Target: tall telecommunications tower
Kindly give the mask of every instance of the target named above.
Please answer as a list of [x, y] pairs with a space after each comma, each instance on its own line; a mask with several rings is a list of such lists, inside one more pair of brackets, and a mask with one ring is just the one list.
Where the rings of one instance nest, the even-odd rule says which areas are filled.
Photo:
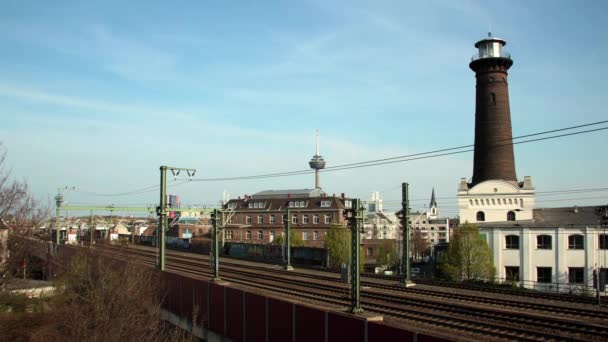
[[309, 163], [310, 167], [311, 168], [315, 170], [315, 186], [316, 190], [321, 188], [320, 183], [320, 174], [319, 176], [320, 171], [318, 170], [324, 169], [326, 164], [325, 160], [322, 157], [319, 153], [319, 132], [317, 129], [316, 134], [316, 153], [310, 161]]

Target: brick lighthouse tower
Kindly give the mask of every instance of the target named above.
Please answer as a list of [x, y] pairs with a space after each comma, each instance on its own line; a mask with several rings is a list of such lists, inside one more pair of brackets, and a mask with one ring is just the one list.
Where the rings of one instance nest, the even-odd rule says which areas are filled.
[[490, 32], [487, 37], [474, 44], [478, 51], [468, 66], [475, 72], [476, 82], [475, 130], [475, 140], [473, 174], [471, 182], [461, 179], [458, 191], [459, 210], [461, 222], [499, 222], [531, 219], [535, 200], [531, 178], [527, 176], [519, 183], [516, 177], [508, 86], [508, 71], [514, 62], [505, 50], [506, 40], [493, 37]]
[[508, 77], [507, 70], [512, 66], [513, 62], [508, 53], [504, 52], [503, 47], [507, 44], [504, 40], [492, 37], [490, 32], [487, 38], [481, 40], [474, 45], [478, 50], [478, 55], [474, 56], [469, 66], [476, 74], [475, 142], [473, 176], [472, 181], [473, 186], [487, 180], [502, 180], [516, 182], [516, 177], [512, 137], [512, 133], [508, 86]]

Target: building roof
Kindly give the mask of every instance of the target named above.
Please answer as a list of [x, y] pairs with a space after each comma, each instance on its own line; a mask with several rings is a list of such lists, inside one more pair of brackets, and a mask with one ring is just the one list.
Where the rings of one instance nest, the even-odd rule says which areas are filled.
[[285, 190], [267, 190], [256, 193], [251, 196], [252, 199], [285, 198], [296, 197], [300, 198], [309, 197], [320, 197], [326, 195], [321, 189], [289, 189]]
[[542, 227], [558, 227], [562, 228], [573, 227], [600, 226], [600, 217], [595, 214], [596, 206], [575, 206], [573, 207], [549, 208], [543, 208], [533, 209], [533, 220], [525, 220], [497, 222], [477, 223], [481, 227]]
[[[290, 198], [284, 197], [263, 198], [242, 199], [232, 199], [225, 205], [229, 207], [233, 204], [237, 205], [233, 209], [237, 211], [250, 211], [254, 212], [283, 211], [289, 207], [289, 201], [298, 202], [305, 201], [305, 207], [290, 207], [291, 211], [322, 210], [330, 210], [345, 209], [343, 201], [348, 199], [343, 199], [340, 197], [296, 197], [294, 196]], [[263, 202], [264, 206], [260, 208], [249, 208], [249, 204], [254, 202]], [[328, 201], [330, 202], [329, 206], [321, 206], [321, 201]]]

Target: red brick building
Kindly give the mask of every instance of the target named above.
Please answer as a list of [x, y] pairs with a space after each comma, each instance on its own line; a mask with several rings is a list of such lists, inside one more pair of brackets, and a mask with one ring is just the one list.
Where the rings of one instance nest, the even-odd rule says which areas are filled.
[[351, 206], [351, 201], [343, 196], [329, 196], [320, 189], [304, 189], [299, 190], [263, 191], [244, 198], [230, 200], [224, 207], [226, 211], [225, 216], [227, 220], [225, 235], [226, 241], [257, 243], [270, 243], [276, 238], [284, 235], [284, 228], [283, 219], [289, 208], [290, 212], [289, 220], [292, 234], [298, 234], [308, 247], [323, 247], [327, 231], [333, 225], [345, 225], [344, 209]]

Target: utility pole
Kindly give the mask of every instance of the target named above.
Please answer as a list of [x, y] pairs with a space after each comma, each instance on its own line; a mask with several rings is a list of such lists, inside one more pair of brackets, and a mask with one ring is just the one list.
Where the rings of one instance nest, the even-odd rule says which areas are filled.
[[60, 228], [61, 230], [60, 223], [60, 209], [63, 202], [63, 196], [59, 188], [58, 193], [55, 197], [56, 203], [56, 220], [55, 224], [56, 232], [56, 244], [59, 245], [60, 243]]
[[180, 171], [186, 171], [189, 177], [193, 177], [197, 169], [171, 167], [169, 166], [160, 166], [160, 202], [157, 208], [158, 221], [157, 232], [157, 236], [159, 236], [160, 259], [157, 266], [160, 270], [165, 271], [165, 256], [166, 252], [165, 235], [168, 228], [168, 221], [167, 190], [167, 170], [171, 170], [171, 171], [175, 178], [179, 175]]
[[286, 264], [284, 265], [284, 269], [287, 270], [293, 270], [293, 268], [291, 264], [290, 241], [291, 232], [290, 231], [290, 210], [291, 209], [287, 208], [286, 213], [286, 215], [283, 221], [285, 230], [284, 249], [286, 252]]
[[410, 242], [409, 219], [410, 208], [409, 207], [409, 183], [402, 183], [402, 212], [400, 215], [402, 226], [402, 258], [401, 265], [402, 283], [406, 286], [411, 286], [412, 282], [410, 276]]
[[211, 221], [213, 228], [213, 260], [214, 274], [213, 281], [220, 281], [219, 272], [219, 239], [218, 234], [219, 234], [218, 230], [220, 225], [218, 221], [220, 220], [219, 213], [219, 209], [214, 209], [211, 215]]
[[351, 306], [348, 312], [355, 314], [359, 314], [364, 312], [361, 306], [360, 299], [360, 234], [362, 233], [363, 211], [364, 209], [360, 199], [353, 199], [351, 202], [351, 207], [346, 209], [345, 213], [351, 232], [351, 259], [350, 263], [351, 267]]
[[90, 219], [89, 224], [90, 242], [90, 247], [92, 247], [93, 243], [93, 237], [95, 230], [95, 228], [93, 222], [93, 210], [90, 210]]

